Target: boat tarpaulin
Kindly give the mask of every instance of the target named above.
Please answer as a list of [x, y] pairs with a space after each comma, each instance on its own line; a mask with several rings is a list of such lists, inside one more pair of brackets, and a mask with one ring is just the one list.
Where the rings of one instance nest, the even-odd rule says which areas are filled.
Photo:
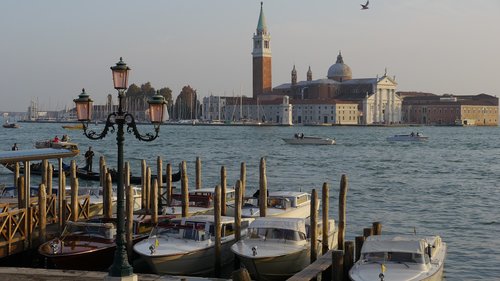
[[426, 243], [424, 238], [413, 236], [374, 235], [367, 238], [363, 244], [362, 251], [361, 249], [362, 254], [368, 253], [383, 252], [395, 252], [414, 253], [425, 254], [425, 249]]

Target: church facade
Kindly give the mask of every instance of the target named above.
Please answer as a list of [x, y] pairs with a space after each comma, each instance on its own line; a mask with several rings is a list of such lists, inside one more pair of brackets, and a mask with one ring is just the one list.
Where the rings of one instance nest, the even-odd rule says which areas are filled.
[[299, 124], [342, 124], [359, 125], [382, 124], [396, 124], [401, 122], [401, 110], [402, 100], [396, 93], [397, 84], [394, 77], [388, 77], [387, 70], [383, 76], [374, 78], [353, 79], [351, 69], [343, 60], [342, 55], [339, 51], [336, 62], [328, 69], [326, 78], [313, 80], [312, 72], [310, 66], [307, 72], [305, 81], [298, 81], [297, 71], [294, 65], [291, 74], [291, 82], [272, 88], [272, 56], [270, 44], [271, 37], [266, 22], [261, 1], [260, 12], [256, 30], [252, 37], [253, 42], [252, 59], [253, 86], [251, 98], [207, 97], [203, 99], [203, 119], [208, 121], [213, 120], [232, 122], [239, 120], [252, 120], [259, 123], [264, 122], [284, 125]]
[[343, 60], [342, 54], [339, 52], [336, 62], [328, 70], [327, 77], [315, 80], [312, 79], [312, 72], [310, 66], [305, 81], [297, 81], [297, 72], [294, 65], [291, 74], [291, 82], [280, 85], [273, 89], [273, 95], [288, 95], [294, 100], [302, 100], [317, 103], [317, 100], [324, 100], [333, 99], [344, 103], [349, 102], [354, 103], [358, 105], [358, 112], [356, 124], [368, 125], [373, 124], [396, 124], [402, 122], [401, 117], [402, 99], [396, 94], [397, 84], [394, 78], [388, 76], [386, 71], [382, 77], [353, 79], [351, 69]]

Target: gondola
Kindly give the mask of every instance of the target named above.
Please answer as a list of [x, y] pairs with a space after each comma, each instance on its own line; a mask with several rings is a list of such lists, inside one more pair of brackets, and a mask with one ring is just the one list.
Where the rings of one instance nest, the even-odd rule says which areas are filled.
[[[77, 176], [79, 179], [91, 181], [100, 181], [100, 174], [97, 172], [90, 172], [84, 167], [85, 168], [77, 169]], [[142, 180], [140, 176], [132, 176], [131, 174], [130, 179], [130, 183], [133, 184], [141, 184]], [[110, 169], [109, 172], [111, 175], [113, 183], [114, 182], [116, 182], [118, 177], [118, 172], [114, 169]], [[172, 182], [176, 182], [180, 180], [181, 176], [181, 172], [180, 169], [177, 173], [173, 174], [172, 175]], [[166, 182], [167, 178], [165, 174], [164, 174], [162, 178], [162, 182]], [[151, 179], [156, 179], [157, 175], [151, 175]]]
[[[42, 162], [38, 162], [36, 163], [31, 163], [30, 166], [30, 170], [32, 175], [42, 175]], [[15, 163], [3, 163], [1, 164], [9, 170], [13, 172], [15, 171]], [[63, 169], [66, 175], [69, 175], [69, 170], [70, 166], [63, 163]], [[58, 169], [54, 169], [53, 173], [53, 177], [59, 177], [59, 171]], [[24, 174], [24, 168], [23, 164], [21, 164], [19, 170], [19, 174]]]
[[[78, 168], [76, 173], [78, 178], [82, 180], [95, 181], [100, 181], [100, 177], [99, 173], [95, 172], [87, 172], [86, 166], [83, 168]], [[32, 175], [42, 175], [42, 162], [37, 163], [31, 163], [30, 168]], [[141, 176], [130, 176], [130, 184], [141, 184]], [[180, 180], [181, 176], [181, 172], [179, 169], [178, 173], [172, 174], [172, 182], [176, 182]], [[109, 169], [112, 177], [112, 181], [115, 182], [117, 181], [117, 171], [113, 169]], [[15, 168], [15, 163], [9, 163], [7, 164], [3, 164], [6, 168], [13, 172], [14, 172]], [[69, 174], [70, 166], [63, 163], [63, 169], [67, 177]], [[59, 171], [55, 169], [53, 172], [53, 177], [59, 177]], [[20, 169], [20, 173], [24, 173], [24, 168], [21, 164]], [[163, 175], [163, 182], [166, 182], [166, 175]], [[156, 175], [152, 175], [152, 179], [156, 179]]]

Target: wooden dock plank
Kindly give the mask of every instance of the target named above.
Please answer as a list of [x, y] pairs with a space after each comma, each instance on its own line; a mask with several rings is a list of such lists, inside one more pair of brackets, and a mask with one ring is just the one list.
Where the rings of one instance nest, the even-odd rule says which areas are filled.
[[304, 269], [288, 279], [286, 280], [289, 281], [300, 281], [311, 280], [315, 278], [319, 275], [326, 270], [331, 267], [332, 263], [332, 250], [329, 250], [326, 254], [317, 259], [316, 261], [305, 268]]

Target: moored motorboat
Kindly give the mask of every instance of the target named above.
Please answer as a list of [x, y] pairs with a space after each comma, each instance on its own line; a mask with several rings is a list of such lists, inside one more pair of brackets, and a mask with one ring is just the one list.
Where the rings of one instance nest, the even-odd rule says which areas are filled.
[[424, 134], [418, 133], [413, 133], [413, 132], [410, 134], [400, 134], [389, 137], [387, 137], [387, 141], [426, 141], [430, 138], [427, 136], [422, 135]]
[[[207, 214], [212, 213], [214, 208], [215, 188], [202, 188], [189, 191], [188, 198], [189, 201], [188, 216]], [[169, 205], [162, 208], [162, 214], [169, 215], [173, 215], [177, 217], [182, 217], [182, 194], [178, 193], [172, 194], [172, 199]], [[226, 205], [234, 205], [235, 197], [235, 189], [226, 189]]]
[[[115, 241], [116, 235], [116, 219], [100, 219], [87, 222], [67, 222], [64, 230], [61, 236], [48, 241], [39, 246], [38, 253], [47, 259], [49, 265], [59, 269], [90, 270], [105, 270], [112, 264], [116, 245]], [[152, 227], [150, 217], [144, 218], [134, 217], [133, 240], [133, 244], [148, 237], [149, 232]]]
[[[231, 246], [231, 250], [255, 280], [283, 280], [300, 271], [310, 264], [311, 247], [310, 236], [310, 221], [305, 219], [297, 218], [262, 217], [256, 219], [249, 225], [247, 237]], [[338, 232], [335, 226], [335, 221], [329, 219], [328, 241], [328, 245], [331, 250], [337, 248], [337, 236]], [[322, 222], [319, 222], [316, 226], [319, 240], [316, 245], [317, 252], [321, 253]]]
[[329, 138], [314, 136], [306, 136], [303, 134], [295, 134], [294, 138], [283, 138], [283, 142], [284, 141], [288, 144], [297, 144], [318, 145], [331, 145], [336, 144], [336, 142], [335, 138]]
[[[295, 191], [276, 191], [274, 192], [270, 192], [267, 197], [267, 201], [266, 216], [272, 217], [308, 218], [310, 215], [311, 195], [307, 192]], [[258, 193], [255, 193], [253, 197], [247, 198], [243, 204], [241, 213], [242, 217], [259, 217], [260, 213]], [[230, 204], [228, 207], [228, 215], [234, 215], [234, 204]]]
[[412, 235], [375, 235], [367, 238], [363, 244], [361, 251], [361, 256], [349, 272], [350, 280], [357, 281], [380, 280], [415, 281], [429, 281], [442, 280], [443, 276], [444, 263], [446, 254], [446, 243], [442, 242], [440, 236], [433, 236], [423, 237]]
[[[141, 259], [145, 260], [155, 274], [188, 275], [199, 275], [209, 273], [214, 271], [215, 242], [214, 223], [214, 215], [200, 215], [184, 218], [172, 219], [169, 225], [159, 225], [153, 230], [148, 238], [138, 243], [134, 247], [134, 251], [141, 256]], [[221, 216], [221, 265], [229, 264], [234, 258], [234, 256], [229, 249], [234, 242], [234, 217]], [[248, 225], [251, 219], [246, 218], [241, 221], [242, 236], [245, 236]]]

